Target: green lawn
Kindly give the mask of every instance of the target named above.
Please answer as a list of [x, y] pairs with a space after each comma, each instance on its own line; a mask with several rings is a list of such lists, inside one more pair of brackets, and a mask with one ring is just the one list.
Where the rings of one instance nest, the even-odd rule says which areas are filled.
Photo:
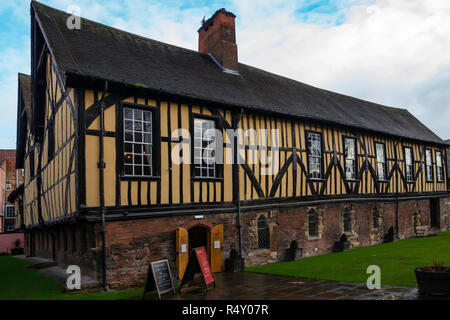
[[96, 293], [80, 294], [65, 293], [63, 286], [59, 283], [34, 269], [29, 267], [32, 265], [28, 262], [8, 256], [0, 256], [0, 300], [11, 299], [55, 300], [67, 299], [78, 300], [110, 300], [125, 299], [135, 297], [139, 297], [142, 293], [142, 288], [124, 290], [122, 291], [112, 291], [105, 293], [100, 292]]
[[415, 267], [430, 265], [435, 261], [444, 262], [446, 266], [450, 266], [450, 232], [445, 232], [433, 237], [408, 239], [374, 246], [355, 249], [346, 252], [329, 254], [320, 256], [305, 258], [297, 261], [277, 263], [246, 269], [246, 271], [281, 275], [361, 283], [366, 283], [368, 276], [366, 270], [369, 265], [378, 265], [381, 270], [381, 284], [385, 285], [417, 287], [414, 272]]

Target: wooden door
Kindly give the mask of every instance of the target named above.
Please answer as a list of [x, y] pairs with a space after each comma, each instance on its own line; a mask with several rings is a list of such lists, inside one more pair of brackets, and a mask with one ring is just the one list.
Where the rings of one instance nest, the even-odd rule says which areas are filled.
[[210, 234], [210, 250], [211, 264], [211, 268], [212, 272], [221, 272], [223, 265], [223, 238], [224, 240], [223, 231], [223, 224], [218, 225], [211, 229]]
[[178, 272], [179, 279], [182, 279], [188, 262], [189, 255], [188, 232], [185, 228], [178, 227], [176, 233], [176, 251], [177, 257], [176, 261]]
[[439, 198], [437, 199], [430, 199], [430, 222], [431, 228], [439, 228], [440, 226], [440, 200]]

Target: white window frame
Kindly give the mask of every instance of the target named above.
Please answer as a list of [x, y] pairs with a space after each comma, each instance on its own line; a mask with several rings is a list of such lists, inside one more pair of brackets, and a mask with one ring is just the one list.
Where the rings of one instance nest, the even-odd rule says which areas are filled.
[[[444, 180], [444, 174], [442, 162], [442, 155], [441, 151], [436, 151], [435, 158], [436, 156], [436, 169], [437, 181], [439, 182], [443, 182]], [[438, 156], [439, 154], [439, 158]]]
[[[5, 205], [4, 208], [4, 214], [6, 219], [14, 219], [15, 217], [15, 212], [14, 205]], [[11, 216], [11, 211], [8, 212], [8, 209], [11, 209], [12, 207], [12, 214]]]
[[[414, 164], [412, 152], [412, 148], [410, 147], [404, 147], [404, 151], [405, 169], [405, 173], [407, 182], [414, 182]], [[409, 154], [409, 164], [408, 161], [408, 152]]]
[[[376, 142], [375, 145], [376, 156], [377, 166], [377, 172], [378, 180], [383, 181], [387, 181], [387, 173], [386, 154], [386, 150], [385, 145], [384, 143]], [[383, 157], [381, 160], [381, 155], [378, 149], [378, 145], [382, 147], [382, 153]], [[381, 173], [380, 167], [381, 164], [382, 166], [383, 175], [381, 178], [380, 171]]]
[[[351, 137], [344, 137], [344, 153], [345, 161], [344, 165], [345, 169], [345, 176], [346, 180], [356, 180], [357, 178], [357, 166], [356, 143], [356, 139]], [[347, 146], [347, 142], [349, 142], [353, 144], [353, 157], [348, 151]], [[348, 164], [351, 163], [350, 165]]]
[[217, 178], [216, 157], [215, 159], [216, 143], [217, 140], [215, 136], [216, 124], [215, 120], [201, 117], [194, 117], [194, 144], [193, 148], [194, 156], [194, 174], [195, 178], [201, 178], [212, 179]]
[[[153, 122], [154, 116], [152, 110], [145, 110], [131, 106], [123, 106], [123, 137], [124, 159], [123, 163], [124, 167], [124, 177], [152, 177], [153, 173], [153, 143], [154, 139], [153, 134]], [[127, 117], [126, 112], [131, 110], [132, 117]], [[145, 120], [145, 115], [149, 115], [150, 120]], [[127, 129], [127, 122], [131, 124], [131, 131], [129, 126]], [[131, 152], [126, 150], [131, 146]], [[131, 173], [126, 171], [131, 168]]]
[[[308, 158], [308, 174], [310, 179], [322, 179], [322, 137], [321, 133], [308, 131], [306, 133], [307, 142]], [[318, 174], [316, 170], [312, 171], [312, 166], [318, 166]], [[319, 147], [317, 147], [317, 142], [319, 143]]]
[[434, 178], [433, 170], [432, 151], [431, 149], [425, 149], [425, 161], [426, 181], [429, 182], [433, 182]]

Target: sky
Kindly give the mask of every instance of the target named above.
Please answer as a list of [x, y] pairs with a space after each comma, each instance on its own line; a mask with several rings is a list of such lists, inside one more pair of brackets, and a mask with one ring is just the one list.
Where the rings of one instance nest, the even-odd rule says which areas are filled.
[[[318, 87], [390, 106], [407, 109], [441, 138], [450, 140], [450, 0], [292, 0], [288, 1], [272, 0], [202, 0], [198, 1], [188, 0], [179, 1], [171, 0], [43, 0], [40, 2], [67, 12], [71, 5], [78, 5], [81, 16], [121, 29], [160, 41], [187, 48], [197, 50], [198, 38], [197, 32], [203, 17], [208, 18], [218, 9], [225, 8], [236, 15], [236, 31], [239, 61], [250, 65]], [[0, 2], [0, 88], [1, 102], [0, 125], [0, 148], [15, 148], [17, 95], [17, 72], [30, 74], [30, 0], [9, 0]]]

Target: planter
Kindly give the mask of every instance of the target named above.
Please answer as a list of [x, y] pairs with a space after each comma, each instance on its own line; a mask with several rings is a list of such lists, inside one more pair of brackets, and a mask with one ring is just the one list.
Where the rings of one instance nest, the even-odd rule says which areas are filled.
[[292, 261], [299, 260], [302, 256], [302, 248], [294, 249], [289, 249], [291, 248], [287, 249], [286, 250], [286, 261]]
[[242, 258], [238, 258], [236, 259], [226, 259], [225, 262], [225, 268], [227, 272], [241, 272], [244, 268], [244, 259]]
[[450, 267], [443, 271], [434, 272], [425, 270], [422, 268], [416, 268], [415, 273], [419, 291], [422, 294], [430, 295], [433, 294], [439, 294], [450, 295]]
[[343, 241], [338, 241], [336, 242], [335, 242], [333, 250], [335, 252], [341, 252], [346, 251], [350, 249], [350, 243], [349, 241], [341, 242]]
[[11, 251], [11, 255], [23, 255], [24, 253], [24, 249], [22, 248], [12, 248]]

